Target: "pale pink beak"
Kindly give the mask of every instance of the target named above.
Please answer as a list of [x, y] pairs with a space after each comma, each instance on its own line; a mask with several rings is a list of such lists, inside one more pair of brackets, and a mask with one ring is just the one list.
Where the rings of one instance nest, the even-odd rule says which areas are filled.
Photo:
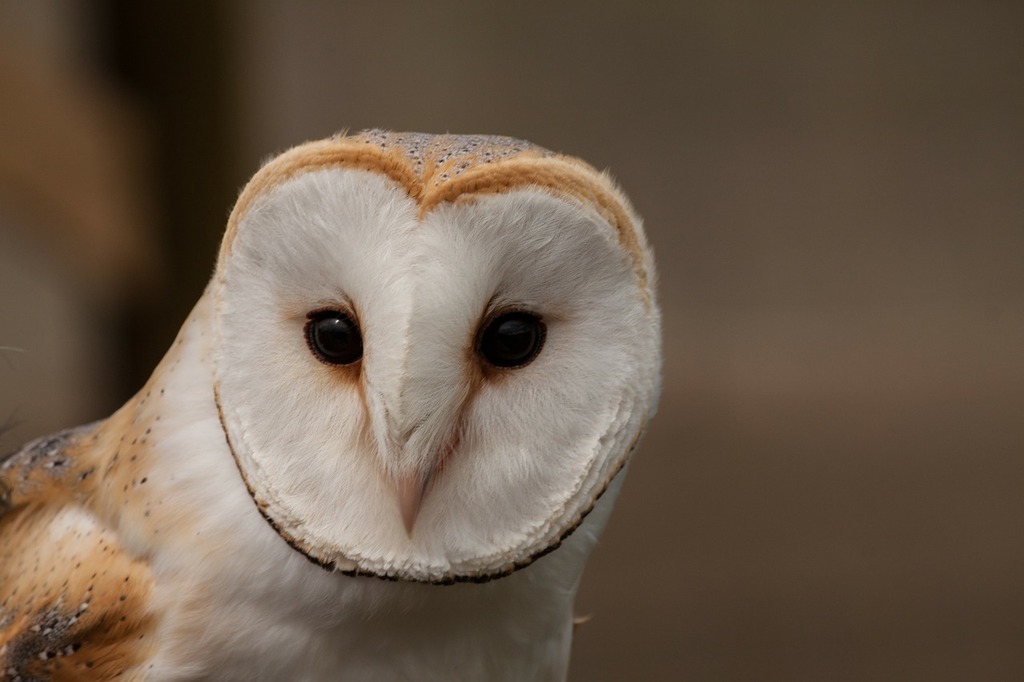
[[435, 474], [441, 470], [452, 451], [459, 445], [461, 438], [460, 431], [456, 429], [427, 469], [412, 473], [398, 476], [393, 480], [398, 497], [400, 514], [407, 534], [411, 537], [417, 519], [424, 499]]
[[407, 533], [411, 538], [414, 525], [419, 514], [426, 491], [433, 473], [433, 468], [424, 475], [416, 474], [405, 476], [396, 480], [395, 485], [398, 494], [400, 511], [403, 523]]

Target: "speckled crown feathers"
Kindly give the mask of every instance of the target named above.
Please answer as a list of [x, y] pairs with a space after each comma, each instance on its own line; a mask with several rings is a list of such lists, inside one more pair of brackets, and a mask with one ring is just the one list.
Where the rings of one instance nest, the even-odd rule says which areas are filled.
[[482, 135], [438, 135], [373, 129], [350, 135], [344, 133], [294, 147], [267, 162], [243, 189], [229, 219], [221, 250], [221, 263], [229, 252], [240, 221], [257, 198], [298, 174], [331, 167], [346, 167], [383, 174], [401, 186], [418, 204], [421, 217], [441, 203], [468, 201], [479, 195], [502, 193], [518, 189], [535, 188], [590, 205], [616, 230], [621, 244], [633, 261], [641, 289], [648, 303], [651, 298], [648, 253], [639, 231], [639, 220], [625, 196], [608, 176], [578, 158], [556, 153], [526, 141], [510, 137]]

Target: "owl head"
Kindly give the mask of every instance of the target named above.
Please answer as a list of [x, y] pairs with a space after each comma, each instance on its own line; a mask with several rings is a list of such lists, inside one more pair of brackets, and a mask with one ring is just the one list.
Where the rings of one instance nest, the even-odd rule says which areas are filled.
[[656, 406], [660, 367], [660, 321], [652, 286], [653, 264], [640, 221], [610, 178], [578, 160], [512, 138], [367, 132], [299, 145], [266, 164], [245, 187], [230, 217], [211, 288], [215, 309], [215, 395], [223, 428], [242, 477], [264, 517], [295, 550], [333, 570], [417, 582], [481, 581], [506, 575], [550, 551], [578, 526], [626, 463]]

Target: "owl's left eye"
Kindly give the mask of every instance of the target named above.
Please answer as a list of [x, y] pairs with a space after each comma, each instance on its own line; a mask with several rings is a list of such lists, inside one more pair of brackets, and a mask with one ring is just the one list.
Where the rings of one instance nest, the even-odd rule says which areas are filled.
[[522, 367], [532, 361], [540, 351], [545, 338], [546, 327], [539, 317], [527, 312], [511, 312], [493, 319], [483, 330], [478, 342], [478, 351], [487, 362], [497, 367], [511, 369]]
[[363, 349], [360, 331], [354, 319], [348, 314], [335, 310], [325, 310], [310, 314], [305, 329], [307, 343], [314, 355], [323, 362], [333, 365], [350, 365], [362, 357]]

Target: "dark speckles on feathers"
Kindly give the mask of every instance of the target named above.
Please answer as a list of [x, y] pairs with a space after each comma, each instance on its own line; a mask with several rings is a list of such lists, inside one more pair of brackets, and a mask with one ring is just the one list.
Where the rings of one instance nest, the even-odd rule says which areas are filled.
[[63, 451], [71, 439], [76, 435], [77, 430], [67, 430], [52, 435], [43, 437], [27, 444], [22, 450], [7, 457], [0, 466], [0, 470], [6, 470], [18, 465], [29, 467], [44, 466], [51, 467], [55, 466], [54, 461], [63, 464]]
[[[147, 563], [122, 550], [117, 532], [106, 528], [90, 502], [109, 498], [109, 484], [142, 479], [143, 472], [127, 460], [139, 448], [125, 449], [134, 435], [144, 442], [145, 421], [139, 420], [137, 427], [124, 429], [130, 417], [126, 413], [116, 424], [118, 431], [104, 430], [108, 423], [86, 426], [37, 439], [0, 462], [0, 662], [0, 680], [110, 679], [131, 669], [147, 656], [148, 648], [137, 643], [139, 636], [154, 625], [145, 608], [152, 585]], [[118, 437], [128, 434], [118, 452]], [[94, 494], [100, 484], [103, 495]]]
[[75, 622], [58, 605], [35, 616], [30, 627], [26, 628], [7, 645], [3, 662], [9, 675], [12, 669], [23, 675], [20, 663], [24, 664], [32, 659], [46, 660], [54, 658], [74, 643], [67, 643], [66, 638]]
[[432, 169], [446, 169], [436, 177], [443, 181], [457, 177], [473, 165], [494, 163], [525, 152], [530, 152], [543, 156], [553, 156], [552, 152], [524, 140], [505, 136], [483, 135], [436, 135], [421, 133], [394, 133], [377, 128], [359, 133], [356, 138], [367, 144], [376, 146], [383, 150], [395, 149], [405, 156], [415, 174], [421, 176]]
[[82, 437], [94, 429], [95, 425], [92, 424], [67, 430], [31, 441], [20, 450], [0, 460], [0, 514], [5, 513], [25, 495], [34, 491], [49, 487], [69, 476], [76, 476], [80, 480], [87, 478], [89, 474], [78, 470], [72, 451]]

